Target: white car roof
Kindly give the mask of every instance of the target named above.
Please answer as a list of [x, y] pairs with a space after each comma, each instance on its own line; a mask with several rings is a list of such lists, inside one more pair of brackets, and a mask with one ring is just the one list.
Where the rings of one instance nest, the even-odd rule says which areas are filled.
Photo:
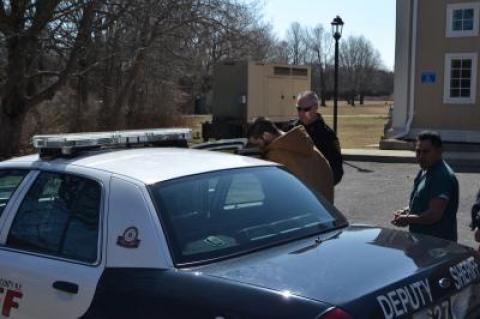
[[141, 181], [146, 184], [151, 184], [162, 181], [190, 175], [226, 169], [259, 166], [276, 165], [273, 163], [254, 158], [213, 151], [207, 151], [179, 148], [136, 148], [125, 150], [112, 150], [86, 153], [72, 158], [57, 158], [53, 160], [41, 160], [38, 155], [25, 156], [11, 159], [3, 162], [10, 166], [16, 163], [39, 168], [46, 166], [53, 169], [57, 165], [68, 169], [68, 165], [72, 165], [101, 170], [116, 174], [124, 175]]

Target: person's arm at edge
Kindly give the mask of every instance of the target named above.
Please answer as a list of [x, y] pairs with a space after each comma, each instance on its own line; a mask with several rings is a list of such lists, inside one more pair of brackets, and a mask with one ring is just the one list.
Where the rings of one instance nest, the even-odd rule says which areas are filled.
[[480, 210], [480, 189], [477, 193], [475, 202], [472, 208], [473, 209]]
[[426, 211], [419, 215], [413, 214], [409, 214], [399, 217], [407, 224], [418, 224], [429, 225], [434, 224], [440, 221], [444, 214], [448, 203], [448, 199], [443, 197], [437, 197], [431, 199], [429, 203], [429, 207]]

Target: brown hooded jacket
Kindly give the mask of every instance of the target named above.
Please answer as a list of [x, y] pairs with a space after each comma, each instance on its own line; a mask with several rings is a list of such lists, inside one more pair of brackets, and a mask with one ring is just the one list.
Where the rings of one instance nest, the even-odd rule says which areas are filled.
[[334, 191], [332, 171], [326, 159], [323, 155], [315, 146], [303, 127], [297, 126], [272, 141], [264, 150], [264, 158], [268, 160], [282, 164], [301, 180], [315, 191], [321, 194], [332, 203], [334, 198]]

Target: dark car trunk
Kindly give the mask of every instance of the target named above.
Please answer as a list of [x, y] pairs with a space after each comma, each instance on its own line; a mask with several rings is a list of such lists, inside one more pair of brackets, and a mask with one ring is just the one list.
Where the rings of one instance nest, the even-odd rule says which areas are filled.
[[[445, 308], [450, 308], [443, 311], [455, 312], [456, 318], [478, 318], [470, 312], [480, 300], [478, 296], [479, 267], [480, 261], [473, 250], [448, 241], [394, 230], [360, 226], [352, 226], [342, 230], [302, 241], [219, 263], [196, 268], [204, 274], [229, 280], [272, 289], [314, 300], [325, 302], [342, 307], [356, 318], [410, 318], [415, 314], [414, 318], [448, 318], [436, 313]], [[432, 317], [425, 313], [432, 312]]]

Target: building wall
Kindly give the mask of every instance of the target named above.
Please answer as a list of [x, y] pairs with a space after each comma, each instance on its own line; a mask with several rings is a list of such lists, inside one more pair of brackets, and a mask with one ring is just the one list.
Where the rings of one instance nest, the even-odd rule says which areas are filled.
[[[417, 36], [414, 80], [414, 117], [412, 129], [432, 129], [450, 131], [480, 131], [480, 73], [477, 66], [476, 96], [474, 104], [453, 104], [444, 102], [445, 59], [447, 53], [468, 53], [475, 52], [480, 56], [480, 35], [468, 37], [446, 37], [447, 21], [447, 5], [458, 3], [480, 3], [480, 0], [418, 0]], [[435, 74], [435, 81], [425, 80], [426, 74]], [[480, 20], [480, 14], [475, 18]], [[421, 80], [424, 74], [424, 81]]]

